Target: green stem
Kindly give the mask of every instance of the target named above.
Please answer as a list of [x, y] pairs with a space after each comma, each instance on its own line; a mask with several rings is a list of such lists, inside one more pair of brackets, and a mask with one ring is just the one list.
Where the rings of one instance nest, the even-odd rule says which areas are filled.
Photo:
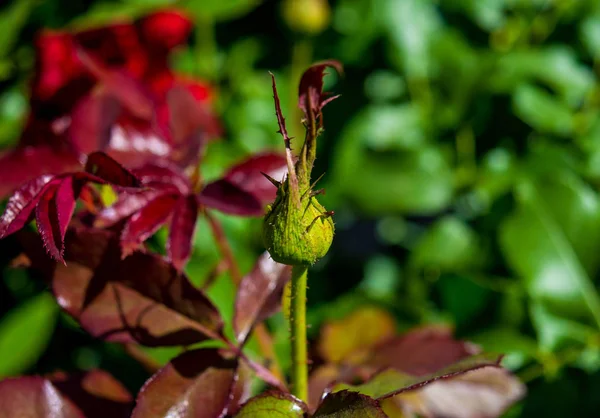
[[308, 268], [305, 266], [293, 266], [292, 273], [291, 284], [290, 319], [292, 351], [292, 390], [294, 395], [300, 399], [306, 402], [308, 401], [308, 368], [307, 345], [306, 306], [307, 274]]
[[197, 75], [208, 81], [216, 82], [217, 74], [218, 48], [215, 33], [215, 22], [213, 18], [206, 16], [197, 16], [197, 26], [195, 39], [196, 43], [195, 51], [197, 56]]

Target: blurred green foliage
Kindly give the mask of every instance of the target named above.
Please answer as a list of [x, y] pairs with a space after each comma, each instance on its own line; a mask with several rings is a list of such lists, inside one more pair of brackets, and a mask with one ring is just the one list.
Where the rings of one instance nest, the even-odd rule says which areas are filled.
[[[530, 395], [508, 414], [512, 416], [597, 416], [600, 379], [600, 193], [600, 2], [593, 0], [331, 0], [331, 24], [320, 35], [308, 36], [287, 29], [298, 26], [283, 19], [281, 2], [252, 0], [205, 1], [135, 0], [108, 1], [12, 0], [0, 7], [0, 144], [7, 147], [16, 142], [27, 111], [27, 82], [34, 68], [33, 36], [41, 28], [78, 28], [139, 16], [157, 7], [179, 5], [198, 22], [189, 46], [176, 52], [172, 65], [177, 71], [207, 80], [218, 88], [216, 105], [226, 128], [225, 139], [210, 146], [202, 171], [209, 180], [246, 153], [283, 147], [277, 133], [267, 69], [276, 73], [283, 106], [293, 133], [298, 131], [293, 100], [298, 75], [311, 61], [334, 57], [345, 64], [345, 75], [325, 81], [344, 97], [326, 108], [326, 133], [320, 145], [317, 172], [326, 172], [324, 204], [336, 212], [337, 235], [331, 253], [313, 269], [309, 294], [313, 337], [324, 320], [342, 316], [360, 305], [376, 303], [389, 308], [404, 325], [441, 321], [455, 324], [459, 336], [482, 344], [487, 350], [507, 352], [506, 364], [528, 383]], [[22, 292], [7, 273], [0, 284], [0, 375], [97, 366], [101, 362], [132, 387], [144, 380], [143, 372], [131, 366], [114, 346], [91, 341], [63, 316], [44, 356], [57, 311], [37, 287]], [[259, 221], [221, 217], [243, 271], [248, 271], [261, 249]], [[194, 283], [203, 286], [221, 257], [205, 223], [199, 225], [194, 256], [187, 269]], [[208, 292], [229, 319], [234, 291], [226, 274], [216, 278]], [[285, 327], [280, 316], [271, 321], [277, 343], [285, 352]], [[156, 237], [157, 248], [165, 236]]]

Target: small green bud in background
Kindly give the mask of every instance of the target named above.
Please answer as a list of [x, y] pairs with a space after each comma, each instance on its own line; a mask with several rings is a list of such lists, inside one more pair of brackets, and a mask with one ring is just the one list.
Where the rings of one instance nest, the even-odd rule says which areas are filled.
[[327, 0], [285, 0], [283, 4], [283, 17], [288, 26], [293, 30], [299, 33], [303, 33], [309, 35], [315, 35], [321, 33], [330, 23], [331, 10]]
[[329, 66], [341, 71], [341, 65], [334, 60], [311, 66], [302, 76], [299, 89], [299, 106], [304, 114], [303, 122], [306, 128], [306, 136], [303, 146], [295, 163], [279, 101], [274, 76], [272, 76], [275, 106], [279, 127], [285, 142], [288, 174], [282, 183], [270, 178], [273, 184], [278, 188], [275, 202], [269, 207], [263, 223], [263, 238], [265, 246], [274, 260], [281, 263], [291, 265], [312, 265], [326, 254], [332, 242], [334, 233], [334, 224], [331, 218], [334, 212], [328, 212], [318, 201], [316, 197], [321, 191], [313, 189], [315, 185], [311, 183], [311, 174], [316, 154], [316, 139], [323, 129], [322, 122], [322, 107], [338, 96], [329, 97], [322, 92], [324, 71]]

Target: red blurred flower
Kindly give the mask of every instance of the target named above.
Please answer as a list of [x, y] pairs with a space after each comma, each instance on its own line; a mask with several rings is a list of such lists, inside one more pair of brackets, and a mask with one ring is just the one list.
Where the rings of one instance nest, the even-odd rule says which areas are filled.
[[[76, 169], [83, 161], [82, 156], [96, 150], [103, 150], [127, 166], [132, 168], [160, 158], [183, 167], [197, 163], [205, 138], [219, 134], [219, 124], [208, 108], [212, 92], [206, 84], [177, 77], [168, 67], [168, 58], [172, 49], [184, 43], [193, 27], [191, 21], [181, 13], [173, 11], [160, 11], [132, 23], [120, 23], [73, 33], [58, 31], [43, 31], [36, 41], [36, 69], [32, 82], [31, 112], [17, 148], [0, 156], [0, 198], [5, 196], [17, 186], [42, 174], [54, 174]], [[177, 115], [179, 124], [184, 119], [185, 129], [175, 128], [171, 116], [173, 106], [184, 110], [183, 115]]]

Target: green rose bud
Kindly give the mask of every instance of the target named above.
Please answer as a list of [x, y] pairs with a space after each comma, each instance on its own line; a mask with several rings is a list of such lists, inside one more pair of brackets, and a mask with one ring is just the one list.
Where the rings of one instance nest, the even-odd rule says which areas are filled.
[[331, 218], [331, 213], [326, 211], [324, 207], [318, 202], [310, 187], [303, 191], [289, 189], [299, 185], [291, 185], [288, 178], [285, 182], [279, 185], [275, 202], [268, 208], [268, 212], [264, 219], [263, 230], [263, 239], [267, 249], [274, 260], [281, 263], [291, 265], [312, 265], [326, 254], [332, 243], [334, 232], [334, 224]]
[[312, 169], [314, 164], [317, 138], [322, 131], [322, 107], [333, 99], [322, 92], [324, 69], [329, 65], [341, 69], [337, 62], [331, 61], [312, 66], [304, 74], [300, 82], [299, 95], [299, 106], [305, 114], [303, 121], [306, 127], [306, 137], [298, 158], [294, 164], [290, 143], [276, 88], [274, 76], [272, 76], [274, 98], [277, 119], [286, 147], [286, 156], [288, 168], [288, 175], [282, 183], [270, 178], [268, 179], [278, 188], [275, 202], [269, 206], [263, 224], [263, 241], [272, 258], [278, 262], [290, 265], [312, 265], [326, 254], [332, 243], [334, 232], [334, 224], [331, 218], [333, 212], [328, 212], [318, 201], [316, 197], [321, 191], [314, 191], [310, 182]]

